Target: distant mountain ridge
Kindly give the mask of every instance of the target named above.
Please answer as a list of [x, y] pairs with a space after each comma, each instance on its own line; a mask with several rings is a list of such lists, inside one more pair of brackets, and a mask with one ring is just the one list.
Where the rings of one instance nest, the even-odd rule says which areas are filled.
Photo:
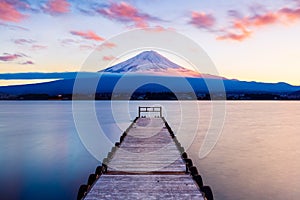
[[[0, 93], [12, 94], [16, 95], [23, 94], [49, 94], [53, 95], [64, 94], [72, 94], [75, 80], [76, 79], [72, 78], [71, 79], [67, 79], [43, 83], [14, 86], [6, 86], [0, 87]], [[233, 93], [237, 92], [238, 93], [290, 93], [295, 92], [300, 90], [300, 86], [293, 86], [288, 84], [282, 83], [269, 83], [251, 82], [232, 80], [223, 80], [224, 85], [226, 92]], [[182, 92], [192, 92], [190, 91], [185, 91], [185, 87], [181, 86], [180, 81], [181, 83], [182, 78], [178, 77], [151, 76], [145, 75], [131, 75], [128, 80], [122, 92], [126, 92], [126, 86], [127, 84], [127, 89], [136, 82], [143, 80], [151, 80], [152, 83], [158, 82], [156, 83], [162, 82], [167, 80], [170, 86]], [[101, 76], [101, 79], [96, 91], [91, 91], [87, 88], [84, 88], [80, 93], [99, 92], [97, 93], [105, 92], [109, 93], [113, 91], [118, 81], [122, 78], [122, 74], [105, 74]], [[211, 85], [217, 84], [216, 83], [221, 80], [212, 79], [196, 78], [188, 77], [184, 79], [190, 84], [192, 89], [196, 92], [201, 92], [205, 93], [209, 92], [207, 86], [207, 82]], [[167, 92], [165, 91], [160, 91], [161, 88], [156, 85], [143, 86], [144, 92]], [[91, 82], [95, 82], [98, 78], [94, 75], [89, 77], [83, 78], [83, 82], [87, 83]]]

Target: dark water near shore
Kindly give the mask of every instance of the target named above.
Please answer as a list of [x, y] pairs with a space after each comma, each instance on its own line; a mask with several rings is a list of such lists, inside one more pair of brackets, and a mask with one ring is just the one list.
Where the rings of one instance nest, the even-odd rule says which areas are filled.
[[[180, 121], [188, 121], [192, 124], [198, 124], [199, 128], [191, 146], [187, 144], [186, 148], [203, 177], [204, 183], [211, 186], [217, 199], [300, 199], [300, 102], [226, 102], [226, 117], [222, 133], [217, 144], [207, 157], [199, 160], [199, 150], [209, 126], [212, 115], [211, 102], [199, 102], [200, 122], [191, 102], [184, 102], [180, 104], [176, 102], [130, 102], [128, 108], [123, 106], [125, 102], [115, 105], [117, 111], [127, 111], [110, 115], [110, 102], [96, 102], [95, 109], [98, 117], [101, 121], [101, 126], [107, 134], [108, 138], [114, 143], [122, 132], [136, 115], [136, 106], [141, 105], [164, 105], [165, 115], [172, 128], [181, 132], [178, 140], [186, 140], [183, 134], [193, 132], [192, 126], [188, 126]], [[72, 111], [72, 102], [38, 101], [31, 102], [17, 101], [0, 101], [0, 199], [76, 199], [78, 187], [87, 181], [88, 175], [94, 171], [99, 162], [86, 149], [81, 141], [76, 129]], [[191, 106], [188, 114], [180, 115], [180, 109]], [[113, 117], [118, 118], [119, 125], [117, 127]], [[111, 149], [104, 149], [105, 153]], [[131, 114], [125, 116], [126, 112]]]

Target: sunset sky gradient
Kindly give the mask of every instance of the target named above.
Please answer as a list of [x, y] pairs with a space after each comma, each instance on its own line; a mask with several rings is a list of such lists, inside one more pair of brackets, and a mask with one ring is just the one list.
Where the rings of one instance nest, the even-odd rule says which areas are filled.
[[[69, 0], [45, 0], [41, 1], [25, 0], [0, 0], [0, 26], [1, 34], [0, 39], [1, 43], [0, 50], [0, 73], [37, 72], [53, 72], [78, 71], [87, 57], [96, 47], [107, 39], [125, 31], [137, 28], [144, 28], [151, 27], [159, 29], [171, 29], [183, 34], [195, 41], [204, 49], [214, 62], [221, 76], [250, 81], [277, 82], [285, 82], [300, 86], [300, 0], [254, 1], [249, 0], [223, 1], [216, 0], [192, 1], [171, 0], [161, 1], [156, 0], [148, 1], [131, 0], [127, 1], [103, 1], [89, 0], [85, 1]], [[102, 59], [112, 59], [108, 56]], [[113, 48], [115, 44], [109, 44]]]

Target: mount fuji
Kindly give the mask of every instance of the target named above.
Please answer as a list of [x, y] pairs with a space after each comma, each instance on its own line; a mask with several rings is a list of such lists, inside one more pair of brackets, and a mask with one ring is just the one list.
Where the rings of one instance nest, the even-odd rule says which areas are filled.
[[145, 51], [125, 61], [100, 71], [98, 72], [125, 74], [125, 73], [136, 74], [152, 75], [161, 76], [173, 76], [196, 77], [201, 77], [201, 74], [197, 72], [180, 66], [171, 61], [165, 57], [154, 51]]

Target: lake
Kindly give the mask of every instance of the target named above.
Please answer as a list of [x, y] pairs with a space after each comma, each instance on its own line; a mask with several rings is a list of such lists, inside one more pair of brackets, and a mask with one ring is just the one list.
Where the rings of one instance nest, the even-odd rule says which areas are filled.
[[[89, 174], [93, 172], [99, 163], [98, 159], [104, 157], [110, 149], [100, 140], [89, 141], [84, 139], [86, 135], [92, 137], [98, 129], [93, 126], [93, 119], [97, 119], [105, 138], [113, 145], [137, 114], [137, 105], [158, 105], [163, 106], [164, 115], [182, 143], [204, 179], [204, 183], [211, 186], [216, 199], [300, 199], [300, 102], [274, 101], [231, 101], [223, 102], [226, 110], [213, 109], [211, 101], [191, 102], [171, 102], [165, 101], [133, 102], [117, 101], [112, 104], [108, 101], [88, 102], [78, 102], [79, 107], [74, 107], [70, 101], [0, 101], [0, 200], [15, 199], [75, 199], [80, 185], [86, 182]], [[200, 159], [199, 152], [207, 132], [217, 132], [221, 127], [222, 131], [217, 143], [206, 157]], [[216, 117], [220, 117], [215, 125], [211, 125], [211, 120]], [[215, 116], [214, 112], [221, 112], [221, 116]], [[92, 145], [99, 144], [101, 151]], [[226, 114], [225, 120], [222, 119], [222, 114]]]

